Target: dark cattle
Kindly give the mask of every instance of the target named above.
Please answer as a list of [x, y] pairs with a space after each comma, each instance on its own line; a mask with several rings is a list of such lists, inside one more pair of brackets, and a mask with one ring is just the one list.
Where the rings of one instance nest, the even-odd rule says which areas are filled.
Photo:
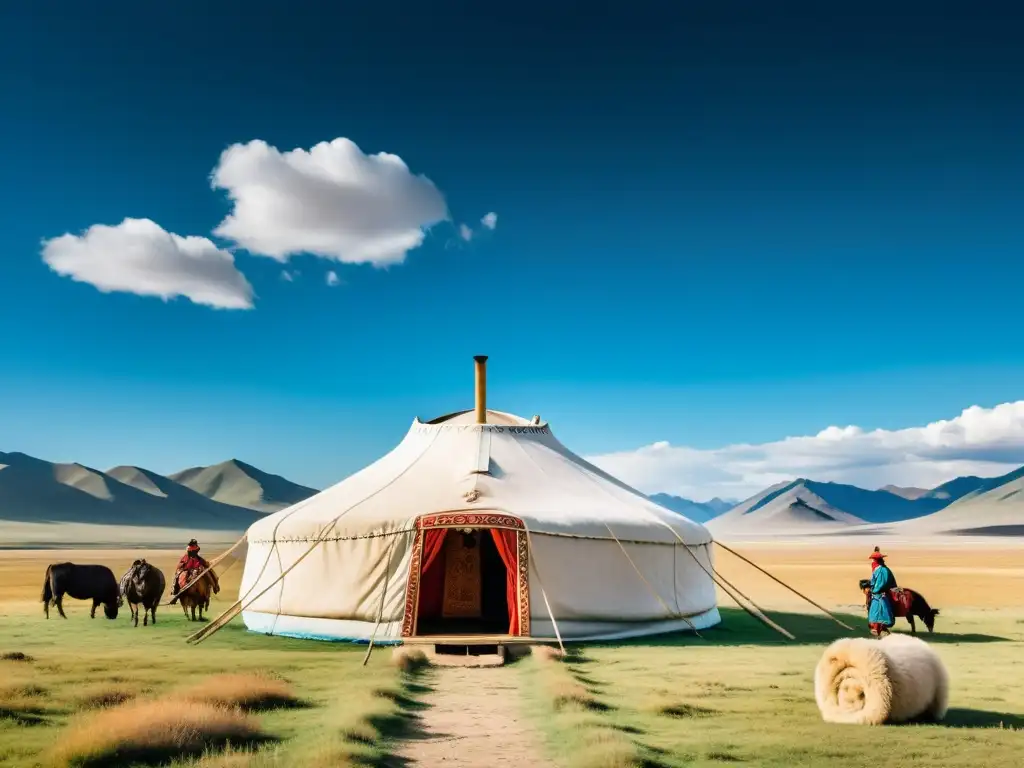
[[90, 613], [91, 618], [95, 618], [96, 609], [102, 604], [104, 608], [104, 613], [108, 619], [116, 619], [120, 600], [118, 583], [110, 569], [100, 565], [78, 565], [68, 562], [48, 565], [45, 577], [41, 598], [44, 603], [45, 616], [49, 619], [49, 608], [51, 604], [56, 606], [61, 617], [67, 618], [63, 610], [62, 602], [65, 595], [75, 599], [93, 601], [92, 609]]
[[134, 626], [138, 626], [139, 605], [143, 606], [143, 626], [148, 625], [150, 614], [154, 625], [156, 621], [156, 611], [166, 587], [165, 577], [160, 570], [143, 559], [134, 561], [132, 566], [123, 576], [120, 583], [120, 596], [128, 602]]

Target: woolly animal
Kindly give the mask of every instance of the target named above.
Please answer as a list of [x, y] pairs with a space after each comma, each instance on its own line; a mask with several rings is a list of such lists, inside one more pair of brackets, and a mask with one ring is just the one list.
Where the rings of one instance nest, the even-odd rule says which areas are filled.
[[902, 723], [917, 720], [939, 721], [945, 716], [948, 706], [948, 674], [940, 658], [928, 644], [918, 638], [900, 634], [892, 634], [881, 639], [851, 638], [837, 640], [826, 649], [815, 670], [815, 697], [824, 721], [833, 723], [874, 725]]

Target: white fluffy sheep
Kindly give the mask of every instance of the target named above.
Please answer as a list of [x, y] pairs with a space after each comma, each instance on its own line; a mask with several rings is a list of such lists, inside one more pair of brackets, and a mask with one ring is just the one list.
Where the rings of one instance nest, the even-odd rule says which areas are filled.
[[931, 647], [917, 637], [892, 633], [880, 640], [853, 638], [837, 640], [826, 649], [815, 670], [815, 696], [823, 718], [826, 722], [850, 724], [868, 724], [899, 723], [914, 720], [942, 720], [948, 708], [948, 674], [941, 660]]

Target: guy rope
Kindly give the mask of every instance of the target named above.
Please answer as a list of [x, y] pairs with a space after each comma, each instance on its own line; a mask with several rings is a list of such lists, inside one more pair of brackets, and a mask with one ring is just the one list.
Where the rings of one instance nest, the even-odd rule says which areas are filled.
[[714, 543], [726, 551], [732, 554], [750, 565], [760, 572], [767, 576], [813, 606], [817, 608], [834, 621], [838, 625], [853, 632], [853, 628], [847, 625], [826, 609], [817, 603], [782, 581], [741, 554], [725, 545], [717, 539]]
[[[186, 642], [198, 644], [222, 628], [280, 582], [334, 532], [341, 518], [391, 485], [418, 463], [436, 439], [436, 434], [423, 448], [416, 458], [384, 486], [375, 490], [337, 514], [323, 530], [309, 542], [310, 546], [295, 560], [254, 597], [249, 597], [258, 585], [274, 551], [278, 546], [276, 535], [281, 523], [288, 517], [304, 507], [310, 499], [295, 505], [278, 521], [273, 530], [271, 546], [260, 570], [248, 591], [212, 622], [187, 638]], [[393, 535], [400, 535], [404, 531], [395, 531]]]

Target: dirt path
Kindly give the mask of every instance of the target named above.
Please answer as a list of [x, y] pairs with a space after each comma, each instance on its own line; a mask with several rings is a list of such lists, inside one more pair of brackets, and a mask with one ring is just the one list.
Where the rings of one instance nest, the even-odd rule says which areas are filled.
[[402, 745], [397, 754], [404, 765], [484, 768], [505, 766], [551, 768], [554, 764], [544, 757], [540, 736], [530, 724], [524, 722], [520, 688], [520, 677], [514, 670], [505, 668], [472, 668], [442, 667], [434, 670], [429, 683], [434, 690], [422, 699], [429, 706], [420, 713], [422, 733]]

